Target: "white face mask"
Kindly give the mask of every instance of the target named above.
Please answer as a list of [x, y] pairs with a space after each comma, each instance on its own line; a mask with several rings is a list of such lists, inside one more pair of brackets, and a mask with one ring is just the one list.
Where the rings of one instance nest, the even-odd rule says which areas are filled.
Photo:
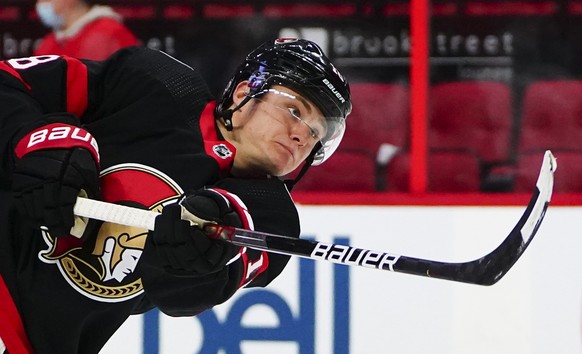
[[56, 14], [52, 2], [36, 2], [36, 11], [42, 23], [46, 26], [54, 30], [58, 29], [62, 27], [64, 21], [62, 16]]

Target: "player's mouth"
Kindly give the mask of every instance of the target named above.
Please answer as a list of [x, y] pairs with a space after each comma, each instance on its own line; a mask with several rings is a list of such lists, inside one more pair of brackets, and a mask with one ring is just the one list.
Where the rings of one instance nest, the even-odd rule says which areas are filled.
[[286, 145], [282, 143], [276, 142], [281, 148], [281, 150], [283, 150], [287, 152], [291, 157], [294, 161], [295, 159], [295, 155], [293, 149], [287, 145]]

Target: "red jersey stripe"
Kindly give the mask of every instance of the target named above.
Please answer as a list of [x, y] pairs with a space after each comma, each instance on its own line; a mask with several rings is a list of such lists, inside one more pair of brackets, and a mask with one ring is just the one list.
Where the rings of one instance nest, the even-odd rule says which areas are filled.
[[236, 150], [234, 146], [225, 140], [219, 140], [215, 124], [214, 112], [216, 105], [216, 101], [210, 101], [203, 111], [200, 118], [200, 128], [203, 138], [205, 151], [210, 156], [218, 163], [220, 173], [223, 177], [229, 172], [234, 160]]
[[87, 67], [79, 60], [64, 55], [63, 58], [67, 63], [67, 97], [66, 108], [68, 112], [80, 117], [84, 114], [88, 104], [88, 76]]

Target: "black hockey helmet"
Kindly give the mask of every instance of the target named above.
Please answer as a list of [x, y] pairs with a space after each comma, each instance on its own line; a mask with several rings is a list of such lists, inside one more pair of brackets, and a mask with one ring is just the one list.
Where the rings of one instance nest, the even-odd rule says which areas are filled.
[[[332, 155], [342, 138], [345, 130], [345, 120], [352, 108], [349, 84], [325, 55], [318, 45], [309, 40], [292, 38], [281, 38], [274, 41], [266, 42], [250, 53], [236, 71], [227, 86], [217, 108], [218, 115], [224, 119], [227, 128], [232, 127], [231, 118], [233, 112], [248, 102], [251, 98], [255, 98], [267, 92], [272, 85], [281, 85], [289, 88], [303, 95], [314, 103], [325, 116], [327, 125], [327, 133], [316, 146], [309, 158], [311, 164], [316, 165], [320, 164]], [[233, 102], [232, 96], [237, 85], [244, 80], [249, 80], [249, 94], [243, 102], [233, 109], [229, 109]]]

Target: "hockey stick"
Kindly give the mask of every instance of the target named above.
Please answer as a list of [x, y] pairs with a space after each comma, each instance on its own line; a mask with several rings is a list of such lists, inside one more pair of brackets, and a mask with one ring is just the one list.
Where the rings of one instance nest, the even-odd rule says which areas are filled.
[[[209, 234], [226, 234], [230, 242], [238, 245], [271, 252], [333, 262], [346, 265], [353, 265], [380, 269], [454, 281], [482, 285], [492, 285], [503, 277], [524, 252], [536, 233], [545, 215], [553, 191], [553, 174], [557, 166], [556, 160], [550, 151], [546, 151], [533, 195], [524, 213], [512, 231], [496, 249], [481, 258], [469, 262], [453, 263], [422, 259], [342, 245], [330, 244], [314, 241], [212, 224], [204, 226]], [[160, 214], [155, 212], [82, 198], [78, 198], [75, 208], [75, 215], [152, 230], [155, 224], [155, 217]]]

